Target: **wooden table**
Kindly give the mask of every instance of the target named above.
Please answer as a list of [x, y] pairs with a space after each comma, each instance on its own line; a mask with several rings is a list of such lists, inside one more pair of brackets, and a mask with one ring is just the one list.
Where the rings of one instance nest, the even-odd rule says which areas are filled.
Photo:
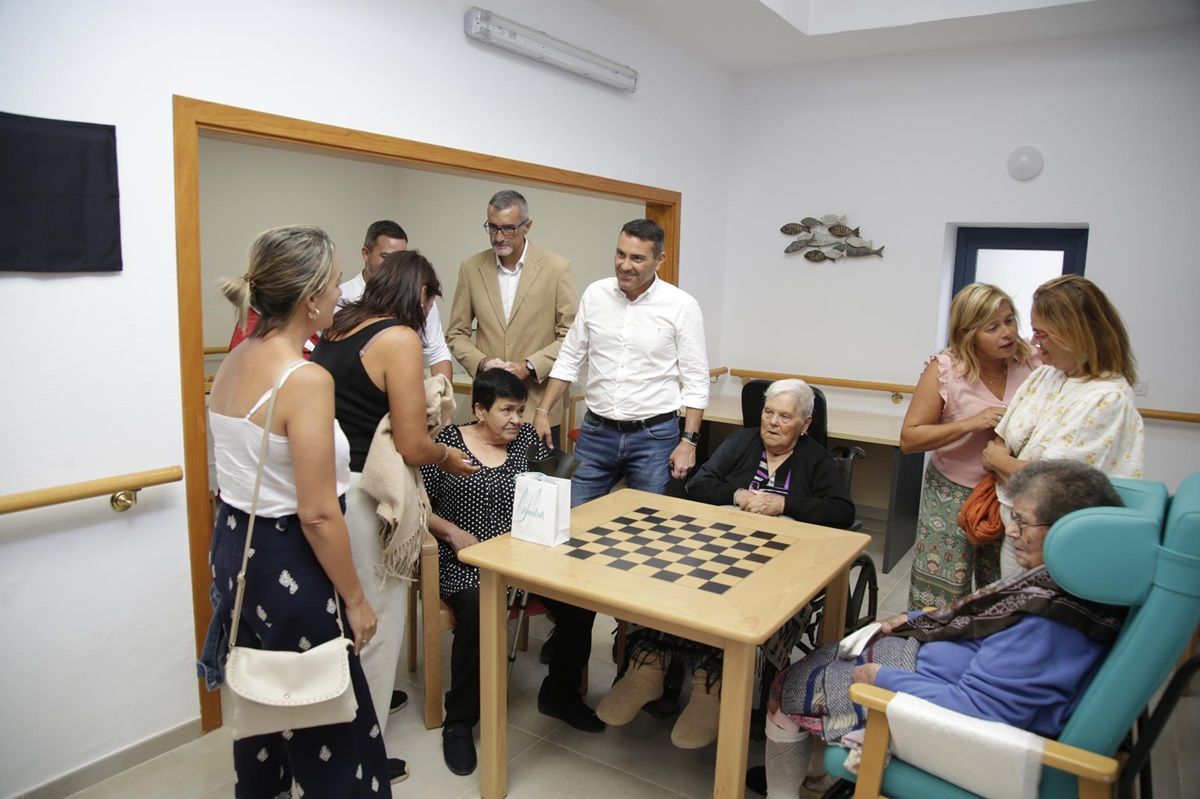
[[[850, 411], [827, 406], [827, 434], [829, 439], [886, 446], [890, 448], [892, 456], [884, 553], [883, 572], [889, 572], [914, 544], [924, 464], [924, 453], [903, 454], [899, 448], [902, 417], [862, 411]], [[703, 417], [706, 422], [742, 427], [741, 398], [724, 395], [713, 395]]]
[[724, 649], [714, 796], [723, 799], [743, 796], [756, 648], [827, 585], [821, 642], [839, 641], [844, 627], [849, 565], [870, 539], [865, 535], [632, 490], [625, 488], [572, 510], [573, 538], [642, 506], [658, 509], [663, 516], [681, 514], [770, 533], [787, 546], [723, 593], [711, 593], [571, 556], [568, 545], [550, 548], [501, 536], [460, 551], [460, 561], [480, 567], [481, 709], [481, 795], [486, 799], [501, 799], [507, 794], [506, 585], [513, 584], [553, 598]]

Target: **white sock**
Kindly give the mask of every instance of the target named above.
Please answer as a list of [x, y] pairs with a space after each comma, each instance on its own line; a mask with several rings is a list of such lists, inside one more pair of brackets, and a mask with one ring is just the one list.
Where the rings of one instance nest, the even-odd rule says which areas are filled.
[[807, 731], [790, 732], [780, 727], [768, 717], [766, 721], [766, 732], [765, 761], [768, 799], [796, 799], [799, 795], [800, 788], [807, 771], [812, 743], [811, 737]]

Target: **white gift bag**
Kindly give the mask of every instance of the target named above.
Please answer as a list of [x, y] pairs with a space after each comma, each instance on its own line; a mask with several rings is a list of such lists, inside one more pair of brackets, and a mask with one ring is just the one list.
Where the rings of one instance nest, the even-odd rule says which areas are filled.
[[552, 547], [570, 540], [570, 480], [529, 472], [516, 475], [511, 534], [514, 538]]

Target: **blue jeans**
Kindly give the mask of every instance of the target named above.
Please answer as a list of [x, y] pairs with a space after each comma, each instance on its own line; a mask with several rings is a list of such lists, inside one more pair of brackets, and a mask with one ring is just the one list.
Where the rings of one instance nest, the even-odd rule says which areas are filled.
[[680, 432], [678, 420], [674, 417], [652, 426], [631, 432], [622, 432], [602, 424], [591, 414], [586, 414], [580, 428], [580, 434], [573, 453], [578, 465], [571, 481], [571, 503], [574, 507], [607, 494], [623, 476], [628, 487], [664, 495], [670, 479], [669, 457], [679, 442]]

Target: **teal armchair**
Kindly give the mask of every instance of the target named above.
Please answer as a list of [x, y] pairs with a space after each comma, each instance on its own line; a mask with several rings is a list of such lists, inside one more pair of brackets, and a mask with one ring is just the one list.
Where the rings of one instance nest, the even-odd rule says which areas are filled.
[[[1080, 700], [1056, 745], [1048, 746], [1039, 791], [1041, 799], [1111, 795], [1117, 767], [1111, 757], [1137, 717], [1170, 674], [1200, 620], [1200, 473], [1185, 479], [1172, 500], [1161, 483], [1116, 479], [1112, 480], [1127, 506], [1123, 508], [1090, 508], [1064, 516], [1049, 532], [1043, 549], [1049, 574], [1068, 592], [1090, 600], [1130, 607], [1129, 615], [1116, 642]], [[856, 796], [886, 795], [894, 798], [931, 799], [975, 796], [894, 757], [882, 774], [881, 786], [871, 771], [879, 772], [888, 733], [872, 729], [887, 717], [879, 710], [872, 710]], [[825, 763], [830, 775], [854, 782], [856, 778], [842, 767], [847, 750], [833, 745], [826, 750]], [[857, 692], [869, 708], [885, 705], [890, 693], [870, 686], [853, 686], [852, 699]], [[1099, 779], [1088, 788], [1076, 778], [1081, 770]], [[877, 753], [871, 753], [872, 739], [884, 742]], [[1073, 761], [1080, 767], [1071, 773], [1062, 770]]]

